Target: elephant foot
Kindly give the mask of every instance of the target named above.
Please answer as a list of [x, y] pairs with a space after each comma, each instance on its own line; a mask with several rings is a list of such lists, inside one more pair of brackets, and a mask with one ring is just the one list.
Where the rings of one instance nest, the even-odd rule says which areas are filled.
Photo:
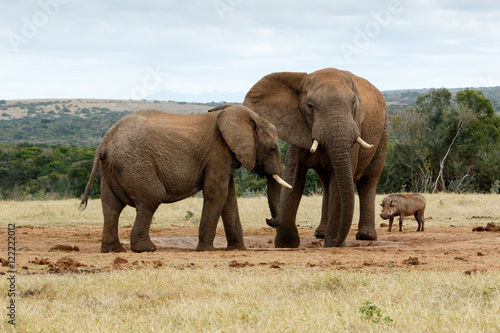
[[284, 235], [277, 233], [276, 237], [275, 238], [275, 247], [278, 248], [298, 248], [300, 244], [300, 238], [297, 232], [297, 235], [293, 235], [287, 234], [289, 235]]
[[196, 248], [195, 251], [201, 252], [206, 251], [217, 251], [217, 249], [211, 244], [207, 244], [199, 243]]
[[336, 242], [330, 243], [325, 242], [324, 246], [325, 248], [338, 247], [345, 247], [346, 245], [345, 241], [341, 243], [334, 243]]
[[244, 244], [230, 244], [232, 245], [228, 245], [226, 249], [227, 251], [231, 251], [236, 250], [245, 251], [247, 250]]
[[101, 246], [101, 253], [120, 252], [126, 252], [125, 248], [122, 245], [119, 241], [118, 242], [110, 243], [105, 243], [103, 242]]
[[276, 228], [280, 224], [278, 220], [274, 218], [270, 219], [266, 219], [266, 223], [271, 227]]
[[156, 250], [156, 246], [149, 238], [148, 240], [142, 241], [138, 241], [132, 242], [131, 240], [131, 250], [134, 252], [140, 253], [145, 252], [153, 252]]
[[371, 231], [365, 230], [359, 230], [357, 234], [356, 235], [356, 239], [359, 240], [365, 240], [376, 241], [377, 239], [377, 235], [375, 230], [369, 230]]
[[318, 228], [315, 231], [314, 236], [319, 239], [325, 239], [326, 234], [325, 230]]

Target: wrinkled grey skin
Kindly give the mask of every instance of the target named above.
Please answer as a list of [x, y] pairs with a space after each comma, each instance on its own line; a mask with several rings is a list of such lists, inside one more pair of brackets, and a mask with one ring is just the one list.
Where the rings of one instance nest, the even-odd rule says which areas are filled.
[[[268, 197], [272, 218], [268, 223], [276, 228], [275, 247], [299, 247], [300, 240], [295, 221], [297, 211], [305, 185], [307, 169], [315, 169], [323, 185], [323, 202], [321, 222], [315, 233], [316, 237], [325, 239], [324, 247], [336, 247], [345, 246], [345, 240], [351, 227], [354, 209], [354, 183], [358, 191], [360, 202], [360, 216], [356, 238], [363, 240], [377, 240], [375, 228], [375, 200], [376, 186], [385, 162], [388, 137], [388, 118], [385, 101], [378, 89], [364, 79], [349, 72], [328, 68], [308, 74], [293, 72], [272, 73], [259, 80], [247, 93], [244, 104], [268, 120], [276, 126], [279, 137], [290, 144], [285, 163], [285, 180], [292, 185], [293, 189], [282, 189], [274, 184], [268, 187]], [[359, 135], [367, 143], [374, 145], [372, 149], [364, 149], [355, 141]], [[310, 149], [314, 139], [320, 143], [316, 152], [311, 153]]]
[[202, 190], [204, 199], [199, 231], [199, 242], [196, 251], [215, 250], [213, 242], [219, 217], [222, 217], [229, 249], [245, 250], [233, 178], [234, 169], [242, 165], [249, 170], [254, 170], [260, 175], [276, 174], [281, 175], [281, 161], [276, 130], [272, 124], [244, 106], [230, 106], [227, 110], [205, 114], [179, 115], [153, 110], [147, 110], [135, 112], [119, 120], [106, 134], [96, 150], [93, 169], [82, 199], [82, 207], [86, 206], [88, 193], [99, 165], [101, 169], [101, 197], [104, 219], [101, 252], [120, 252], [125, 251], [119, 240], [118, 233], [119, 216], [126, 204], [136, 208], [137, 215], [130, 237], [132, 252], [156, 251], [156, 247], [148, 235], [153, 215], [160, 204], [179, 201]]
[[395, 217], [399, 216], [399, 230], [401, 233], [404, 217], [413, 215], [418, 223], [418, 227], [417, 231], [424, 231], [424, 220], [425, 222], [424, 214], [426, 205], [426, 201], [424, 197], [418, 194], [391, 194], [383, 199], [381, 204], [382, 210], [379, 216], [383, 219], [389, 219], [389, 227], [388, 231], [391, 232], [394, 218]]

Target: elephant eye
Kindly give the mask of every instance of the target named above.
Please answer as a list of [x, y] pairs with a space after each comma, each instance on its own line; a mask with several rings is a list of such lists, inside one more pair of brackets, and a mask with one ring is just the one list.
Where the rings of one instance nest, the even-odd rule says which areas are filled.
[[270, 148], [270, 153], [272, 153], [272, 154], [276, 152], [276, 148], [272, 147], [274, 148]]
[[312, 112], [314, 109], [314, 105], [313, 107], [312, 103], [307, 103], [307, 111]]

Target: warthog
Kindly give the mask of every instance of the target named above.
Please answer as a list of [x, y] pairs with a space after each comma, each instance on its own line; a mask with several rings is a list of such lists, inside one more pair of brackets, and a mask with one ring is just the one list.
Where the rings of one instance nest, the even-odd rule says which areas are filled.
[[395, 216], [399, 216], [399, 231], [402, 231], [402, 228], [404, 217], [414, 215], [414, 216], [418, 223], [418, 227], [417, 231], [424, 231], [424, 213], [426, 205], [426, 201], [424, 197], [418, 194], [391, 194], [383, 199], [381, 204], [382, 208], [380, 215], [382, 219], [389, 219], [389, 227], [388, 231], [391, 233], [393, 221]]

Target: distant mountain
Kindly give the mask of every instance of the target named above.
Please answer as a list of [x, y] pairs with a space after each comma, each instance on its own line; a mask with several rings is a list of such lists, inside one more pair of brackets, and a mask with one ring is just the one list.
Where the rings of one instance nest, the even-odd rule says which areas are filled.
[[178, 102], [199, 103], [211, 103], [213, 102], [218, 103], [222, 102], [227, 103], [243, 103], [246, 92], [233, 92], [217, 91], [197, 93], [183, 93], [168, 91], [163, 90], [150, 95], [145, 98], [147, 100], [172, 101]]
[[[146, 97], [145, 100], [154, 101], [168, 101], [192, 103], [242, 103], [244, 99], [246, 92], [235, 92], [217, 91], [198, 93], [183, 93], [168, 91], [163, 91], [157, 92]], [[382, 91], [390, 110], [388, 111], [393, 111], [406, 105], [413, 106], [419, 94], [424, 94], [430, 92], [428, 87], [423, 89], [403, 89]], [[496, 112], [500, 112], [500, 87], [481, 87], [477, 88], [469, 88], [481, 91], [485, 96], [490, 99]], [[447, 88], [453, 94], [466, 88]]]

